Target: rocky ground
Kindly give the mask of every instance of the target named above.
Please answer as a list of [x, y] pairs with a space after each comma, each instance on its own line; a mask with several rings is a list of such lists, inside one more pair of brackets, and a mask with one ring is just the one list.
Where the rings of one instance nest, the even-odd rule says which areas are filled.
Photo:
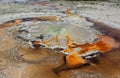
[[[26, 42], [16, 37], [17, 29], [21, 28], [32, 29], [32, 26], [38, 27], [37, 26], [55, 25], [54, 26], [68, 25], [73, 26], [80, 27], [82, 28], [78, 30], [80, 31], [72, 30], [70, 31], [77, 34], [75, 36], [74, 33], [72, 37], [77, 38], [79, 34], [80, 35], [84, 35], [81, 38], [81, 42], [87, 41], [87, 37], [91, 39], [95, 37], [94, 33], [95, 34], [100, 32], [91, 27], [88, 27], [93, 25], [94, 24], [87, 21], [86, 21], [84, 17], [89, 17], [96, 20], [96, 21], [100, 21], [105, 23], [114, 28], [120, 29], [120, 19], [119, 21], [120, 15], [120, 3], [104, 2], [53, 2], [33, 3], [22, 4], [14, 3], [2, 3], [1, 1], [0, 6], [0, 25], [1, 23], [0, 32], [0, 78], [120, 78], [120, 65], [119, 63], [120, 59], [119, 57], [120, 53], [120, 49], [114, 50], [103, 55], [98, 58], [97, 59], [98, 62], [90, 64], [90, 65], [82, 67], [74, 68], [76, 69], [63, 70], [56, 74], [54, 71], [54, 69], [62, 65], [64, 62], [63, 54], [62, 53], [54, 52], [50, 49], [40, 48], [36, 49], [30, 48], [29, 44]], [[61, 20], [50, 22], [52, 21], [46, 21], [38, 22], [40, 21], [34, 22], [25, 22], [20, 25], [18, 23], [17, 21], [17, 25], [10, 23], [8, 25], [4, 23], [11, 20], [22, 18], [32, 17], [47, 16], [52, 16], [59, 16]], [[68, 15], [65, 13], [67, 8], [70, 8], [73, 14], [74, 15]], [[35, 30], [34, 27], [32, 31]], [[83, 31], [84, 29], [88, 31]], [[37, 31], [39, 31], [38, 28]], [[90, 35], [87, 34], [89, 33]]]

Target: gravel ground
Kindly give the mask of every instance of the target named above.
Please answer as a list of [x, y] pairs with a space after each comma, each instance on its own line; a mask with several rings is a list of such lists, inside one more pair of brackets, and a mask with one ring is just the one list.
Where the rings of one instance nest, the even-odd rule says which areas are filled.
[[[9, 20], [10, 18], [19, 17], [25, 16], [27, 15], [29, 16], [41, 14], [47, 15], [45, 14], [50, 14], [50, 15], [54, 13], [54, 15], [58, 15], [62, 13], [59, 13], [66, 10], [66, 8], [71, 8], [72, 11], [81, 16], [88, 17], [90, 17], [98, 20], [109, 24], [114, 26], [115, 27], [119, 27], [120, 22], [119, 17], [120, 19], [120, 10], [119, 12], [120, 8], [120, 3], [118, 2], [119, 3], [105, 2], [62, 2], [64, 3], [60, 2], [57, 3], [61, 3], [64, 5], [64, 8], [63, 8], [56, 3], [54, 1], [52, 5], [51, 4], [49, 5], [50, 7], [45, 6], [33, 5], [20, 4], [10, 3], [2, 3], [1, 1], [0, 6], [0, 15], [3, 16], [0, 21], [5, 19], [7, 18]], [[8, 17], [5, 17], [6, 16]]]

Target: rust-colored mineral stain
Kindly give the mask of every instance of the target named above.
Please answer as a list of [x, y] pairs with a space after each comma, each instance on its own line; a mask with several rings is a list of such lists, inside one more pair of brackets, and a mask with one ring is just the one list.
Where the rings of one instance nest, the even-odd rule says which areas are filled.
[[73, 43], [71, 39], [67, 34], [66, 37], [65, 35], [67, 42], [66, 40], [66, 45], [68, 48], [69, 49], [65, 49], [64, 52], [72, 52], [74, 48], [72, 48], [71, 49], [70, 44]]
[[71, 66], [83, 64], [85, 64], [87, 61], [80, 57], [78, 57], [76, 53], [74, 53], [66, 57], [67, 64]]
[[39, 41], [34, 41], [33, 44], [35, 45], [39, 45]]
[[[113, 49], [113, 48], [117, 48], [119, 46], [115, 40], [111, 37], [103, 35], [99, 35], [98, 38], [100, 40], [94, 41], [96, 42], [90, 43], [78, 44], [73, 41], [69, 36], [70, 35], [65, 35], [66, 41], [66, 45], [67, 49], [66, 49], [62, 52], [66, 52], [70, 55], [67, 55], [66, 60], [69, 66], [70, 65], [75, 65], [79, 64], [81, 65], [87, 63], [81, 56], [80, 58], [80, 55], [88, 52], [92, 50], [97, 50], [102, 53], [108, 52], [109, 51]], [[33, 44], [35, 45], [46, 44], [48, 46], [53, 46], [52, 43], [55, 42], [57, 43], [53, 45], [58, 45], [59, 41], [58, 37], [60, 36], [57, 35], [55, 36], [51, 38], [46, 40], [47, 39], [40, 41], [34, 41]], [[77, 47], [78, 49], [78, 50], [76, 53], [75, 50]]]
[[[58, 16], [42, 16], [38, 17], [30, 17], [34, 19], [35, 20], [29, 20], [32, 22], [36, 22], [41, 20], [44, 21], [51, 21], [49, 22], [59, 21], [60, 19], [60, 17]], [[19, 25], [23, 22], [26, 22], [22, 20], [26, 18], [20, 18], [22, 19], [17, 19], [7, 22], [0, 24], [0, 29], [13, 26], [18, 25]]]
[[68, 8], [67, 9], [65, 13], [68, 14], [72, 14], [71, 10]]
[[65, 13], [65, 14], [74, 15], [76, 14], [72, 13], [72, 12], [68, 7]]
[[[89, 51], [90, 50], [100, 50], [98, 51], [105, 53], [103, 52], [107, 52], [113, 49], [113, 48], [117, 48], [118, 44], [116, 44], [115, 40], [112, 38], [108, 36], [100, 36], [101, 40], [97, 41], [98, 42], [92, 43], [93, 44], [87, 43], [79, 46], [84, 50], [85, 50], [85, 49]], [[84, 51], [83, 50], [83, 52], [84, 52]]]
[[[69, 51], [69, 52], [73, 51], [74, 48], [79, 48], [83, 49], [79, 51], [79, 55], [80, 54], [84, 53], [90, 50], [99, 50], [99, 51], [104, 53], [105, 52], [112, 50], [112, 49], [117, 47], [118, 45], [113, 38], [112, 38], [108, 36], [100, 36], [101, 39], [100, 40], [93, 43], [87, 43], [80, 45], [82, 44], [77, 44], [73, 42], [72, 43], [70, 37], [66, 36], [67, 41], [66, 44], [68, 47], [67, 51], [65, 49], [66, 52]], [[70, 43], [71, 43], [71, 44], [70, 45]]]
[[22, 19], [18, 19], [14, 21], [16, 22], [15, 23], [18, 25], [20, 25], [22, 23]]
[[73, 49], [76, 48], [80, 48], [83, 50], [79, 50], [77, 53], [70, 55], [68, 55], [66, 59], [67, 63], [69, 63], [69, 65], [72, 65], [81, 64], [79, 63], [84, 64], [85, 63], [84, 59], [83, 59], [79, 57], [78, 59], [77, 55], [85, 53], [91, 50], [98, 50], [103, 53], [107, 52], [113, 49], [113, 48], [117, 48], [118, 46], [118, 44], [116, 44], [115, 40], [112, 38], [108, 36], [105, 36], [101, 35], [100, 38], [102, 39], [93, 43], [86, 43], [81, 45], [71, 42], [72, 41], [69, 36], [66, 36], [67, 41], [66, 44], [68, 47], [69, 48], [63, 51], [65, 52], [69, 52], [74, 53]]

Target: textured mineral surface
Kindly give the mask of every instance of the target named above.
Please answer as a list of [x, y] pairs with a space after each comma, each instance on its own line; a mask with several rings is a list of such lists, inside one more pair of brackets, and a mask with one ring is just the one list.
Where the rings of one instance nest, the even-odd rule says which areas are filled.
[[[0, 59], [0, 78], [120, 78], [120, 49], [119, 47], [120, 43], [120, 19], [119, 21], [120, 15], [120, 4], [111, 2], [49, 2], [51, 1], [45, 2], [36, 2], [32, 1], [34, 2], [22, 3], [4, 2], [0, 2]], [[99, 37], [97, 37], [102, 35], [101, 34], [107, 35], [107, 38], [105, 35], [103, 42], [107, 43], [108, 46], [102, 45], [103, 48], [101, 50], [101, 46], [98, 47], [99, 42], [94, 44], [93, 42], [99, 41]], [[66, 66], [63, 64], [74, 64], [80, 61], [84, 64], [89, 59], [89, 63], [84, 65], [70, 66]], [[74, 53], [75, 54], [78, 53], [77, 55], [83, 58], [74, 57]], [[99, 51], [102, 51], [103, 54], [98, 54]], [[86, 59], [85, 62], [82, 58]], [[89, 53], [83, 53], [87, 51]], [[64, 57], [68, 55], [70, 57]]]

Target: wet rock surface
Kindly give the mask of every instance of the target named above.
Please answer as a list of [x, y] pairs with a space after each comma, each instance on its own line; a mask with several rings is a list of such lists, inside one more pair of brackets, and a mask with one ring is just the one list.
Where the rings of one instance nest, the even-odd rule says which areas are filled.
[[[94, 39], [92, 38], [96, 36], [93, 34], [96, 34], [101, 33], [93, 28], [88, 28], [94, 24], [87, 21], [86, 21], [84, 17], [89, 17], [101, 20], [108, 23], [115, 28], [117, 27], [119, 30], [119, 22], [120, 24], [119, 17], [119, 8], [120, 6], [115, 3], [109, 3], [105, 2], [97, 3], [98, 2], [88, 3], [90, 2], [85, 3], [73, 2], [74, 3], [68, 2], [66, 2], [61, 5], [61, 2], [54, 3], [52, 4], [48, 2], [43, 5], [43, 2], [42, 4], [38, 3], [30, 4], [26, 4], [4, 3], [0, 3], [0, 17], [1, 15], [0, 21], [1, 25], [0, 30], [0, 78], [41, 78], [39, 77], [46, 78], [119, 78], [120, 76], [120, 62], [119, 54], [120, 56], [120, 49], [116, 49], [102, 55], [94, 60], [95, 62], [92, 63], [86, 66], [80, 67], [79, 67], [72, 69], [63, 70], [58, 73], [54, 73], [54, 69], [64, 64], [65, 63], [64, 54], [61, 53], [50, 49], [43, 48], [39, 48], [35, 49], [36, 48], [31, 48], [29, 44], [25, 41], [17, 36], [18, 34], [18, 30], [22, 30], [27, 29], [32, 31], [34, 32], [29, 32], [32, 34], [32, 38], [36, 37], [34, 36], [38, 36], [40, 35], [35, 33], [41, 33], [39, 26], [44, 26], [54, 25], [53, 27], [56, 25], [62, 25], [64, 24], [68, 26], [73, 29], [65, 28], [72, 32], [76, 32], [74, 33], [69, 33], [71, 36], [77, 40], [81, 39], [81, 42], [84, 42], [87, 38]], [[34, 20], [34, 22], [29, 21], [25, 22], [23, 20], [21, 21], [25, 23], [18, 24], [21, 22], [19, 20], [12, 22], [16, 24], [9, 23], [6, 21], [8, 21], [21, 18], [34, 17], [45, 16], [43, 15], [47, 15], [52, 16], [50, 15], [58, 16], [62, 19], [57, 22], [57, 21], [46, 21], [38, 21]], [[65, 9], [70, 8], [74, 11], [72, 12], [76, 11], [76, 15], [77, 14], [81, 16], [73, 15], [69, 16], [69, 14], [65, 14]], [[54, 32], [58, 33], [60, 33], [64, 31], [62, 30], [58, 30]], [[25, 38], [29, 38], [28, 34], [23, 33], [25, 37]], [[81, 35], [83, 37], [79, 38], [77, 38], [79, 37], [74, 34]], [[6, 22], [9, 24], [2, 24]], [[48, 31], [52, 33], [53, 33], [53, 31]], [[71, 27], [72, 26], [77, 26], [75, 27]], [[114, 10], [114, 12], [110, 11]], [[105, 17], [105, 21], [103, 20]], [[78, 28], [76, 27], [80, 27], [80, 29]]]

